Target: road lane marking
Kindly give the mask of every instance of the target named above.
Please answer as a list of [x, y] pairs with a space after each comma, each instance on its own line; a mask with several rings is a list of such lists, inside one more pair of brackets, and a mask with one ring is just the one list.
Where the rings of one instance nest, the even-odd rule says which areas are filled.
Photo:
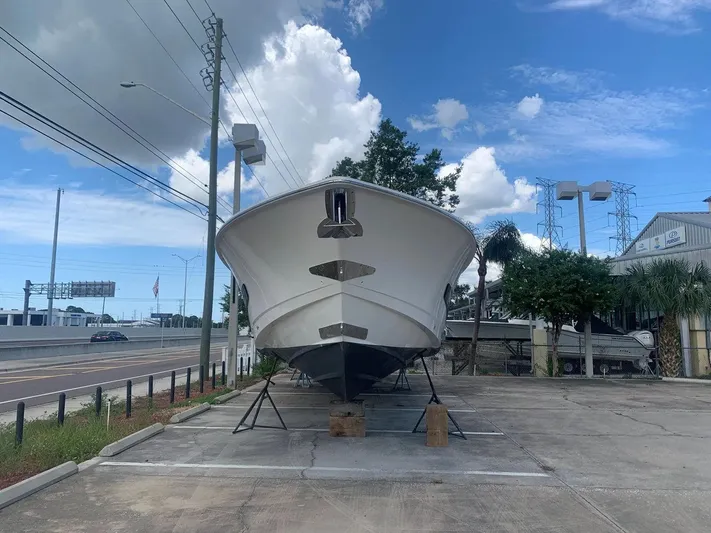
[[301, 466], [245, 464], [184, 463], [142, 462], [134, 462], [106, 461], [99, 464], [96, 468], [115, 467], [127, 467], [165, 469], [204, 469], [227, 470], [257, 470], [330, 472], [386, 474], [392, 475], [403, 474], [438, 475], [465, 476], [490, 476], [513, 477], [532, 477], [549, 478], [548, 474], [536, 472], [486, 471], [472, 470], [427, 470], [421, 469], [388, 471], [381, 469], [373, 469], [350, 467], [311, 466], [307, 465]]
[[17, 379], [13, 381], [6, 381], [0, 382], [0, 386], [3, 385], [7, 385], [17, 383], [24, 383], [46, 379], [76, 375], [76, 374], [72, 373], [67, 374], [60, 374], [49, 376], [40, 376], [22, 377]]
[[[179, 372], [185, 371], [187, 367], [182, 366], [182, 367], [171, 369], [135, 376], [129, 376], [112, 380], [96, 383], [83, 385], [71, 388], [62, 389], [55, 391], [19, 398], [4, 401], [0, 401], [0, 405], [29, 400], [58, 394], [62, 392], [70, 392], [83, 389], [89, 389], [109, 384], [124, 382], [129, 379], [133, 380], [147, 377], [152, 375], [154, 376], [171, 373], [172, 371]], [[176, 377], [182, 377], [182, 373], [181, 375], [176, 375]], [[75, 376], [78, 374], [66, 374]], [[197, 364], [190, 366], [197, 366]]]
[[[95, 361], [89, 366], [83, 366], [89, 363], [78, 363], [75, 365], [65, 365], [49, 367], [45, 367], [41, 370], [68, 370], [67, 366], [71, 366], [71, 369], [95, 371], [107, 370], [152, 364], [177, 360], [194, 357], [198, 355], [197, 353], [187, 355], [166, 357], [157, 361], [143, 361], [137, 362], [113, 360], [114, 361]], [[112, 364], [115, 366], [95, 366], [102, 363], [108, 364]], [[123, 362], [126, 364], [115, 364]]]
[[[186, 430], [225, 430], [234, 431], [234, 426], [204, 426], [178, 425], [168, 424], [165, 429]], [[413, 434], [411, 430], [372, 429], [366, 429], [366, 433], [381, 433], [404, 434]], [[463, 431], [464, 435], [477, 436], [504, 436], [504, 433], [500, 432], [487, 432]], [[329, 432], [329, 428], [299, 428], [289, 427], [289, 431]], [[413, 433], [417, 435], [420, 433]]]

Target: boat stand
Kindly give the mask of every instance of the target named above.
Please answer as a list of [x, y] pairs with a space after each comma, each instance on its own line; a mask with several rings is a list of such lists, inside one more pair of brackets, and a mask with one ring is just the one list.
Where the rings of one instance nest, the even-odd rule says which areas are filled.
[[[426, 364], [423, 356], [420, 356], [432, 393], [427, 405], [434, 403], [439, 404], [443, 404], [437, 395]], [[448, 410], [447, 415], [449, 419], [457, 429], [457, 431], [448, 431], [448, 434], [460, 437], [465, 440], [467, 439], [460, 427]], [[418, 430], [419, 426], [426, 414], [426, 407], [422, 413], [417, 423], [411, 433], [423, 433], [426, 431]]]
[[309, 377], [306, 373], [302, 372], [301, 372], [294, 385], [295, 388], [299, 387], [306, 388], [310, 388], [312, 384], [312, 383]]
[[394, 385], [392, 391], [399, 390], [411, 390], [411, 389], [407, 375], [406, 368], [404, 365], [400, 370], [398, 376]]
[[[233, 431], [233, 434], [257, 428], [282, 429], [288, 430], [268, 390], [270, 384], [275, 384], [271, 379], [275, 373], [278, 360], [275, 358], [273, 366], [268, 376], [264, 377], [266, 382], [263, 388], [252, 403]], [[261, 425], [256, 423], [258, 417], [265, 398], [269, 400], [282, 426]], [[250, 424], [244, 424], [255, 406], [257, 407]]]

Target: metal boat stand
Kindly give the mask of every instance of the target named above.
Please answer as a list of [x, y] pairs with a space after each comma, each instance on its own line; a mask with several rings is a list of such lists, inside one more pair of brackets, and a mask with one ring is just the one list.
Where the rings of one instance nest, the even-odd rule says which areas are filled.
[[312, 383], [309, 377], [306, 373], [302, 372], [300, 372], [299, 376], [296, 381], [294, 385], [295, 388], [299, 387], [306, 388], [310, 388], [312, 384]]
[[[437, 395], [426, 364], [423, 356], [421, 354], [420, 358], [423, 364], [432, 393], [431, 397], [427, 404], [428, 405], [433, 403], [438, 404], [443, 404]], [[467, 439], [457, 422], [456, 422], [448, 410], [447, 415], [449, 419], [457, 429], [457, 431], [448, 431], [448, 434], [460, 437], [465, 440]], [[426, 414], [426, 407], [422, 413], [417, 423], [411, 433], [423, 433], [426, 431], [418, 430], [419, 426]]]
[[[268, 376], [262, 378], [266, 380], [265, 385], [250, 406], [235, 428], [232, 433], [234, 434], [256, 428], [282, 429], [288, 430], [268, 390], [270, 384], [275, 384], [271, 379], [276, 372], [276, 369], [278, 360], [275, 358], [272, 368]], [[256, 423], [258, 417], [265, 398], [269, 400], [282, 426], [261, 425]], [[256, 409], [250, 424], [244, 424], [244, 423], [256, 405]]]
[[394, 385], [392, 391], [399, 390], [411, 390], [411, 389], [407, 375], [406, 368], [404, 365], [400, 370], [398, 376]]

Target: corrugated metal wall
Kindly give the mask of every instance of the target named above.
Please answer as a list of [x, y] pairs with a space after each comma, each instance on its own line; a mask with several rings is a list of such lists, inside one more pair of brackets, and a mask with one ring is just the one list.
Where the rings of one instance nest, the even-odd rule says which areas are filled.
[[[704, 245], [711, 245], [711, 228], [702, 227], [692, 224], [669, 219], [659, 216], [644, 233], [640, 235], [640, 238], [650, 238], [679, 227], [684, 226], [686, 230], [686, 244], [675, 247], [679, 249]], [[635, 255], [635, 249], [634, 247], [624, 256]], [[643, 255], [650, 255], [648, 252]]]

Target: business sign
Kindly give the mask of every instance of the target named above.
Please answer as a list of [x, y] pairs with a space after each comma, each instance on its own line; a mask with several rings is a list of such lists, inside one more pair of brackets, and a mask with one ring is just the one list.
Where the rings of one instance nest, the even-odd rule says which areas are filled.
[[151, 318], [164, 319], [168, 319], [172, 318], [173, 314], [171, 313], [151, 313]]
[[94, 281], [92, 282], [71, 282], [71, 298], [100, 297], [115, 297], [115, 282], [109, 281], [102, 281], [98, 282]]
[[660, 250], [680, 245], [686, 243], [685, 226], [680, 226], [680, 227], [673, 229], [661, 234], [645, 239], [640, 239], [636, 244], [636, 254], [645, 253], [654, 250]]
[[665, 232], [665, 247], [667, 248], [682, 244], [686, 242], [685, 227], [681, 225], [681, 227]]

